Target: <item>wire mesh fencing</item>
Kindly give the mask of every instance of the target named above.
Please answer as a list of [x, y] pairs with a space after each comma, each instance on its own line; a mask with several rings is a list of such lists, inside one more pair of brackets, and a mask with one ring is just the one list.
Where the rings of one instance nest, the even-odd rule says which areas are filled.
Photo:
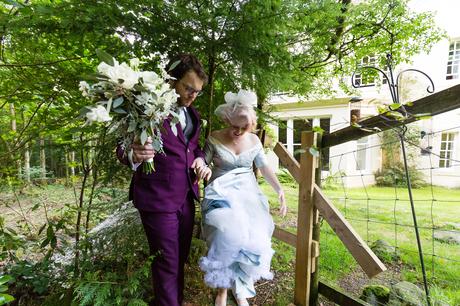
[[320, 257], [320, 277], [334, 280], [346, 291], [359, 295], [367, 284], [381, 284], [388, 287], [404, 280], [414, 283], [423, 288], [423, 281], [420, 256], [423, 259], [427, 283], [432, 301], [455, 305], [460, 299], [460, 160], [455, 159], [455, 146], [460, 126], [431, 132], [423, 132], [415, 127], [409, 128], [412, 132], [401, 135], [408, 154], [408, 171], [411, 183], [413, 200], [421, 248], [417, 245], [416, 232], [402, 157], [400, 140], [394, 131], [387, 131], [348, 143], [338, 148], [331, 148], [328, 159], [329, 171], [323, 173], [321, 180], [322, 188], [337, 208], [386, 265], [388, 270], [370, 281], [356, 264], [351, 256], [326, 222], [321, 222]]

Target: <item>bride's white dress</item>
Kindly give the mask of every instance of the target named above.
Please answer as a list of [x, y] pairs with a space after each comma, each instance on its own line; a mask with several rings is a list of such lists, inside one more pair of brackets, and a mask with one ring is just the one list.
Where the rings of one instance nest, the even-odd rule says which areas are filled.
[[210, 183], [205, 190], [205, 197], [202, 203], [203, 227], [203, 233], [209, 248], [207, 256], [201, 258], [200, 267], [205, 273], [205, 283], [214, 288], [232, 288], [239, 298], [249, 298], [255, 296], [254, 282], [261, 278], [272, 279], [273, 275], [270, 270], [270, 262], [274, 252], [271, 246], [271, 238], [274, 228], [273, 221], [269, 213], [268, 201], [259, 188], [252, 169], [253, 161], [257, 169], [268, 164], [261, 143], [237, 155], [211, 136], [208, 140], [205, 149], [207, 162], [213, 161], [213, 175]]

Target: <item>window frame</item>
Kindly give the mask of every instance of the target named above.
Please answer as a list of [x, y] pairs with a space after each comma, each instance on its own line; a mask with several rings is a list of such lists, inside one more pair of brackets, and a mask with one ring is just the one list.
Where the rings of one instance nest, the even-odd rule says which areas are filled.
[[[438, 164], [439, 168], [446, 169], [451, 167], [452, 165], [452, 159], [454, 158], [455, 148], [456, 133], [454, 132], [447, 132], [441, 134], [441, 138], [439, 148], [439, 162]], [[447, 136], [445, 140], [443, 140], [443, 136]], [[445, 148], [443, 150], [443, 144], [445, 144]]]
[[[369, 155], [368, 152], [370, 144], [370, 138], [371, 137], [367, 136], [356, 140], [356, 156], [355, 154], [356, 161], [355, 170], [358, 171], [366, 171], [370, 169]], [[360, 167], [360, 152], [364, 152], [363, 160], [362, 160], [364, 163], [364, 167]], [[363, 141], [361, 140], [365, 140], [365, 142]]]
[[446, 68], [446, 80], [452, 80], [459, 79], [460, 77], [460, 38], [456, 38], [456, 39], [451, 40], [449, 44], [448, 55], [447, 63]]
[[[363, 87], [369, 87], [376, 86], [376, 77], [374, 76], [365, 76], [363, 79], [363, 74], [362, 72], [360, 73], [355, 73], [353, 83], [354, 81], [354, 86]], [[362, 58], [358, 67], [371, 66], [375, 66], [376, 64], [376, 56], [374, 55], [370, 55]]]

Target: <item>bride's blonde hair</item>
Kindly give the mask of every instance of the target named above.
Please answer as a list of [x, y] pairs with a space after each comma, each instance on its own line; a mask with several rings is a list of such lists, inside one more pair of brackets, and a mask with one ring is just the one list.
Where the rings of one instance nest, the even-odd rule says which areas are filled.
[[218, 106], [215, 111], [215, 114], [224, 121], [228, 123], [233, 120], [240, 118], [247, 118], [251, 131], [255, 130], [257, 123], [257, 116], [254, 108], [257, 104], [257, 97], [255, 93], [251, 91], [241, 89], [238, 93], [227, 92], [224, 97], [225, 103]]

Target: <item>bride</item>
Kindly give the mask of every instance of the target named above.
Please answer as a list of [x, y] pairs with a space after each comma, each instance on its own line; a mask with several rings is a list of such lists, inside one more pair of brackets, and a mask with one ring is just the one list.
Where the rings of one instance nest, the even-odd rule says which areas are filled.
[[257, 100], [255, 93], [241, 89], [237, 94], [228, 92], [225, 96], [226, 103], [217, 107], [215, 113], [227, 124], [227, 128], [213, 132], [207, 141], [205, 148], [206, 160], [208, 164], [212, 163], [213, 169], [210, 183], [205, 190], [205, 197], [202, 203], [203, 225], [203, 233], [209, 248], [207, 256], [201, 258], [200, 267], [205, 273], [205, 282], [211, 287], [218, 289], [215, 305], [226, 305], [227, 295], [227, 288], [231, 288], [238, 305], [249, 305], [246, 299], [255, 296], [254, 282], [262, 278], [271, 280], [270, 262], [274, 252], [271, 246], [271, 238], [274, 228], [273, 220], [270, 215], [268, 201], [259, 188], [252, 167], [254, 163], [266, 180], [278, 194], [281, 216], [285, 216], [287, 212], [283, 190], [274, 172], [270, 169], [260, 141], [252, 132], [256, 125], [256, 114], [253, 107]]

